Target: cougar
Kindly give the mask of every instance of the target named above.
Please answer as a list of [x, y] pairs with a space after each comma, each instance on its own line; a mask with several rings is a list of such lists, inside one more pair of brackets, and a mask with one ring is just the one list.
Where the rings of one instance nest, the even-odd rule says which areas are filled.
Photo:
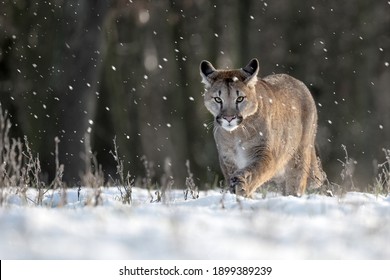
[[318, 187], [322, 185], [326, 177], [316, 152], [315, 143], [317, 127], [317, 112], [315, 102], [308, 88], [300, 81], [286, 74], [269, 75], [258, 80], [259, 64], [258, 59], [252, 59], [245, 68], [230, 70], [216, 70], [209, 61], [202, 61], [200, 65], [200, 73], [205, 87], [204, 104], [214, 117], [214, 137], [219, 156], [220, 166], [226, 182], [232, 192], [250, 198], [256, 190], [269, 181], [273, 181], [283, 185], [283, 194], [288, 195], [302, 196], [309, 184]]

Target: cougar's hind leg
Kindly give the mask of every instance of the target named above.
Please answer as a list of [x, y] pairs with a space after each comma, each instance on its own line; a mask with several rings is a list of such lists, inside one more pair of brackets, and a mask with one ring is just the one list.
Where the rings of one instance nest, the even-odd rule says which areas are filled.
[[316, 149], [317, 148], [313, 148], [311, 152], [311, 168], [309, 176], [310, 187], [315, 188], [317, 188], [321, 187], [324, 183], [326, 179], [326, 175], [322, 168], [322, 165]]
[[310, 168], [311, 168], [311, 155], [309, 147], [305, 147], [296, 153], [289, 163], [287, 175], [286, 180], [286, 195], [292, 195], [300, 197], [304, 194], [307, 186]]

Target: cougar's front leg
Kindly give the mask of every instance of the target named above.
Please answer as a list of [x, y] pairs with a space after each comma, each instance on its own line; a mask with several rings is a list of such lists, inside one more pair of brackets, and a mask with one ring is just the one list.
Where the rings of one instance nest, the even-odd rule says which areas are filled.
[[[230, 180], [231, 178], [231, 176], [235, 171], [237, 169], [233, 162], [227, 160], [220, 156], [219, 158], [221, 171], [222, 171], [225, 181], [225, 186], [231, 186]], [[230, 190], [231, 191], [232, 191], [231, 187]]]
[[270, 157], [266, 156], [262, 156], [257, 158], [254, 162], [245, 168], [236, 171], [230, 178], [230, 189], [236, 193], [237, 195], [241, 195], [245, 197], [251, 197], [256, 190], [258, 188], [273, 177], [274, 177], [275, 173], [275, 163]]
[[249, 197], [251, 195], [248, 191], [254, 187], [251, 187], [253, 180], [252, 181], [252, 176], [253, 172], [249, 169], [248, 168], [246, 169], [242, 169], [235, 172], [234, 172], [229, 181], [230, 187], [231, 192], [245, 197]]

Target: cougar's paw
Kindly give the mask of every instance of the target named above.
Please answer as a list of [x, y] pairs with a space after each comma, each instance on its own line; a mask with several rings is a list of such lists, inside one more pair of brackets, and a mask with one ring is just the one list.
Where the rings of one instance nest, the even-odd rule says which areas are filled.
[[232, 177], [230, 180], [230, 189], [231, 193], [237, 194], [237, 191], [240, 191], [240, 189], [243, 189], [244, 183], [239, 177]]
[[247, 196], [247, 193], [246, 186], [248, 182], [249, 176], [250, 175], [246, 172], [237, 172], [231, 177], [230, 182], [230, 191], [235, 194], [243, 196]]
[[248, 194], [246, 190], [243, 186], [236, 186], [235, 191], [234, 193], [239, 196], [246, 197], [248, 197]]

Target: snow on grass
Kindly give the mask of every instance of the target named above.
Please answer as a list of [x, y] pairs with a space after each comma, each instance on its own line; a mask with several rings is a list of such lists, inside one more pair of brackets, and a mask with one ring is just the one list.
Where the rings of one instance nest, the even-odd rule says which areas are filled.
[[[9, 194], [5, 205], [0, 208], [0, 259], [390, 259], [390, 253], [390, 197], [378, 196], [372, 194], [351, 192], [342, 197], [329, 197], [318, 195], [308, 195], [301, 198], [280, 196], [271, 192], [264, 200], [260, 195], [254, 199], [243, 199], [231, 194], [222, 194], [218, 191], [201, 192], [199, 198], [184, 200], [183, 190], [175, 190], [168, 192], [166, 202], [150, 203], [151, 197], [145, 189], [133, 188], [133, 205], [123, 205], [120, 201], [120, 194], [117, 188], [106, 188], [102, 190], [102, 205], [94, 207], [85, 204], [92, 196], [92, 191], [82, 190], [78, 197], [77, 189], [67, 190], [66, 204], [60, 207], [61, 199], [59, 192], [48, 192], [43, 201], [44, 206], [36, 206], [31, 203], [25, 203], [17, 196]], [[34, 190], [29, 190], [28, 195], [31, 199], [34, 195]]]

